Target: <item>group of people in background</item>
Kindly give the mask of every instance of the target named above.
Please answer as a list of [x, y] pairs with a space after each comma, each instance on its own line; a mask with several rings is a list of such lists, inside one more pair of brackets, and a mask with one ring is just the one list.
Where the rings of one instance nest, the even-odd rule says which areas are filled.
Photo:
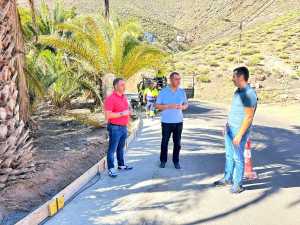
[[[245, 145], [250, 133], [252, 123], [257, 106], [257, 96], [255, 90], [248, 84], [249, 74], [249, 70], [245, 67], [239, 67], [233, 70], [232, 81], [237, 88], [234, 93], [231, 108], [227, 122], [224, 128], [225, 150], [225, 166], [223, 178], [213, 183], [217, 186], [231, 185], [231, 193], [240, 193], [245, 190], [242, 184], [244, 171], [244, 155]], [[155, 83], [151, 83], [149, 87], [144, 90], [144, 97], [147, 103], [146, 108], [147, 115], [154, 116], [154, 110], [160, 111], [161, 117], [161, 134], [162, 132], [159, 168], [165, 168], [168, 158], [168, 145], [171, 135], [173, 140], [173, 157], [172, 159], [175, 169], [181, 169], [180, 161], [181, 139], [184, 117], [182, 112], [188, 108], [188, 101], [184, 89], [180, 88], [181, 76], [176, 72], [172, 72], [169, 76], [169, 85], [164, 88], [158, 93]], [[118, 173], [115, 169], [114, 160], [114, 155], [117, 154], [117, 168], [120, 170], [130, 170], [134, 168], [125, 163], [124, 154], [125, 143], [127, 136], [127, 128], [131, 112], [128, 101], [125, 94], [125, 80], [118, 78], [113, 81], [114, 90], [112, 94], [105, 99], [105, 113], [108, 121], [109, 143], [107, 156], [108, 174], [112, 177], [117, 177]]]

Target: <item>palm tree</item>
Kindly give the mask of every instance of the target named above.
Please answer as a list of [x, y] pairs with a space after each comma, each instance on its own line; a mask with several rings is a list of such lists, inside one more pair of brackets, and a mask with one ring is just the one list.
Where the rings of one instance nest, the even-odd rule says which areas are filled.
[[109, 19], [109, 15], [110, 11], [109, 0], [104, 0], [105, 12], [105, 17], [108, 21]]
[[[20, 31], [20, 23], [15, 0], [0, 0], [0, 57], [0, 189], [5, 187], [8, 183], [17, 179], [22, 179], [30, 177], [30, 173], [34, 170], [34, 166], [32, 154], [33, 148], [32, 142], [29, 136], [29, 132], [20, 116], [21, 105], [22, 101], [21, 94], [26, 93], [26, 83], [23, 69], [24, 67], [23, 44], [22, 35]], [[23, 104], [27, 104], [23, 100]]]
[[145, 69], [157, 68], [163, 63], [166, 53], [154, 46], [139, 41], [138, 38], [141, 34], [141, 27], [137, 22], [133, 21], [120, 22], [116, 21], [107, 21], [102, 18], [97, 20], [91, 17], [84, 17], [83, 19], [65, 23], [59, 24], [58, 28], [64, 31], [72, 32], [71, 38], [66, 38], [56, 35], [39, 36], [39, 42], [62, 50], [73, 56], [75, 60], [81, 63], [82, 67], [87, 71], [90, 76], [89, 78], [95, 82], [102, 79], [105, 74], [112, 74], [127, 79], [134, 75], [138, 72]]
[[37, 25], [36, 18], [36, 13], [34, 0], [28, 0], [29, 5], [31, 10], [32, 23], [35, 35], [35, 37], [34, 41], [37, 42], [39, 30]]
[[[34, 42], [37, 36], [42, 35], [48, 35], [56, 32], [55, 28], [56, 24], [61, 23], [70, 19], [74, 18], [76, 15], [76, 8], [66, 8], [64, 4], [61, 0], [55, 0], [52, 8], [50, 8], [48, 4], [45, 0], [41, 0], [41, 1], [37, 10], [33, 0], [28, 0], [29, 8], [22, 7], [18, 8], [21, 17], [22, 29], [25, 40], [27, 45], [32, 44], [32, 40]], [[29, 47], [32, 48], [32, 46]]]

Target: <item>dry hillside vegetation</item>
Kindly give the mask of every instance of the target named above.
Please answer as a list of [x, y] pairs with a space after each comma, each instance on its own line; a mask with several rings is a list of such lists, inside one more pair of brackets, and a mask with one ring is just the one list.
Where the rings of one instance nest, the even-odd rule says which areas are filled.
[[[238, 27], [234, 24], [227, 23], [222, 20], [228, 18], [238, 21], [247, 18], [247, 27], [264, 22], [269, 21], [293, 9], [300, 9], [300, 5], [299, 0], [264, 0], [260, 1], [256, 0], [185, 0], [186, 1], [176, 0], [113, 0], [110, 1], [112, 13], [124, 17], [136, 17], [141, 19], [146, 29], [156, 34], [159, 38], [165, 42], [169, 42], [173, 40], [177, 34], [185, 34], [189, 40], [195, 44], [203, 42], [207, 42], [213, 39], [217, 39], [233, 32], [238, 32]], [[65, 0], [66, 5], [76, 7], [82, 13], [95, 13], [103, 10], [103, 1], [93, 0], [88, 1], [78, 0]], [[19, 4], [26, 5], [26, 0], [19, 0]], [[53, 0], [47, 2], [53, 2]]]
[[[279, 17], [267, 23], [257, 26], [247, 31], [243, 34], [241, 63], [247, 65], [250, 69], [252, 76], [251, 83], [257, 88], [262, 102], [274, 102], [296, 101], [300, 99], [300, 41], [300, 14], [298, 10]], [[186, 52], [180, 53], [174, 56], [170, 63], [170, 69], [179, 71], [183, 74], [194, 74], [198, 82], [198, 97], [205, 99], [218, 101], [218, 99], [224, 99], [225, 96], [229, 96], [232, 91], [232, 85], [230, 79], [231, 71], [238, 63], [238, 54], [239, 38], [236, 36], [231, 38], [224, 38], [206, 45], [201, 45]]]

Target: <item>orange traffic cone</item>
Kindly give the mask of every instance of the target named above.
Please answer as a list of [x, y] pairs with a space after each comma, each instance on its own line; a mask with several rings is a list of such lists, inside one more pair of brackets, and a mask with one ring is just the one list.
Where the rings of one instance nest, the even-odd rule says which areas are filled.
[[252, 158], [251, 153], [251, 140], [252, 139], [248, 138], [245, 148], [244, 157], [245, 155], [245, 164], [244, 177], [247, 179], [252, 180], [257, 178], [257, 173], [254, 171], [253, 170]]

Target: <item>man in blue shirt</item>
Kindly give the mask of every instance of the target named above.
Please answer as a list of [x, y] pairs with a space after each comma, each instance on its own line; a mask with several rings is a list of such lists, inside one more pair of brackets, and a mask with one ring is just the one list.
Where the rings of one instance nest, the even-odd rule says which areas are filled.
[[164, 168], [167, 161], [168, 151], [168, 144], [171, 134], [173, 135], [173, 141], [174, 145], [173, 152], [173, 162], [176, 169], [180, 169], [179, 158], [179, 154], [181, 147], [181, 137], [183, 126], [183, 115], [182, 110], [186, 110], [188, 107], [188, 103], [185, 91], [179, 87], [181, 78], [179, 73], [174, 72], [170, 74], [170, 85], [163, 89], [160, 93], [157, 99], [156, 104], [156, 108], [161, 111], [162, 136], [161, 147], [160, 159], [161, 163], [159, 167]]
[[235, 85], [238, 89], [235, 91], [232, 102], [231, 111], [230, 111], [224, 134], [225, 136], [225, 144], [226, 156], [225, 171], [224, 178], [214, 183], [217, 186], [222, 186], [232, 184], [231, 193], [239, 193], [243, 191], [242, 181], [244, 172], [244, 154], [245, 146], [250, 134], [250, 130], [254, 116], [257, 106], [257, 96], [255, 90], [251, 88], [248, 83], [249, 75], [249, 70], [245, 67], [238, 67], [233, 72], [233, 81]]

